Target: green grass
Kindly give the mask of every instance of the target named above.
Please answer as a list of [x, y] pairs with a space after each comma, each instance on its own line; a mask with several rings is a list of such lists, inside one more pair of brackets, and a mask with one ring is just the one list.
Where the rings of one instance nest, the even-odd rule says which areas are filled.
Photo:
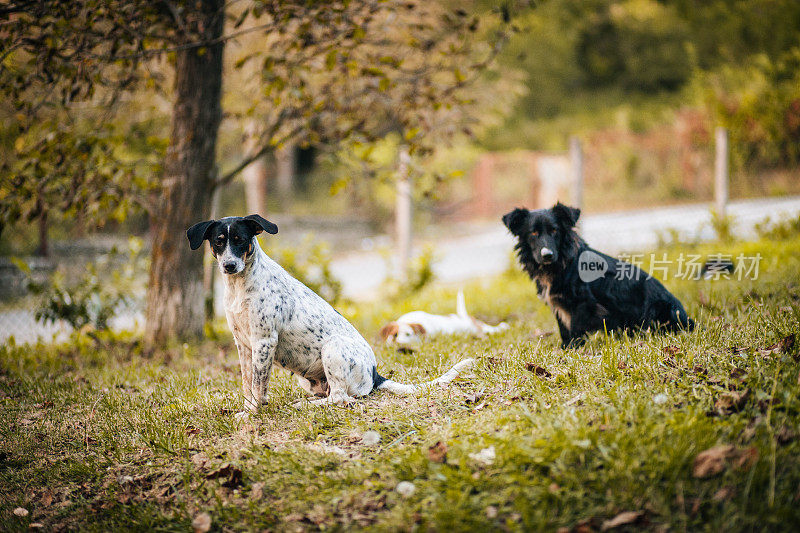
[[[800, 320], [800, 245], [793, 239], [695, 247], [693, 252], [761, 253], [764, 259], [758, 281], [667, 281], [699, 323], [694, 333], [594, 336], [582, 350], [560, 350], [557, 335], [538, 337], [556, 326], [549, 312], [536, 297], [533, 284], [518, 273], [465, 285], [468, 307], [485, 321], [508, 320], [512, 329], [490, 339], [441, 338], [408, 355], [377, 345], [377, 331], [384, 321], [414, 307], [449, 313], [455, 307], [455, 289], [435, 286], [405, 300], [344, 307], [343, 311], [375, 345], [381, 373], [406, 382], [430, 379], [464, 357], [478, 357], [477, 367], [447, 389], [435, 389], [414, 398], [376, 392], [351, 407], [296, 410], [288, 405], [302, 394], [282, 371], [273, 379], [270, 404], [249, 423], [239, 424], [232, 415], [240, 406], [238, 359], [227, 332], [217, 341], [151, 352], [133, 338], [118, 338], [104, 348], [84, 336], [65, 346], [0, 346], [0, 522], [5, 530], [25, 530], [34, 522], [50, 530], [190, 530], [193, 517], [207, 511], [214, 530], [513, 530], [600, 529], [603, 522], [624, 511], [643, 512], [632, 528], [688, 531], [789, 530], [800, 528], [800, 441], [796, 440], [800, 415], [797, 348], [767, 355], [759, 351], [798, 331]], [[729, 444], [758, 457], [739, 467], [734, 457], [720, 474], [703, 480], [692, 476], [696, 454], [718, 444]], [[714, 404], [725, 392], [747, 390], [749, 394], [738, 412], [720, 413]], [[431, 461], [427, 449], [441, 440], [447, 447], [446, 463]], [[489, 465], [469, 455], [494, 446], [496, 459]], [[381, 435], [378, 445], [364, 446], [359, 436], [372, 429]], [[411, 481], [417, 490], [407, 497], [394, 490], [400, 481]], [[525, 368], [528, 362], [546, 369], [552, 376], [540, 377]], [[18, 506], [30, 511], [24, 518], [12, 513]], [[687, 249], [670, 249], [672, 258]], [[213, 476], [226, 463], [233, 467]]]

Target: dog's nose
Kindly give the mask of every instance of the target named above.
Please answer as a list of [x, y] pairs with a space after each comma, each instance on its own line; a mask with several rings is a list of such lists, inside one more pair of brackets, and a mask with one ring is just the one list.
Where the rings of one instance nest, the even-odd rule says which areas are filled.
[[550, 260], [554, 257], [554, 252], [548, 248], [544, 247], [541, 251], [541, 255], [544, 261], [545, 260]]
[[234, 273], [236, 269], [236, 264], [233, 262], [227, 262], [223, 264], [223, 267], [226, 273]]

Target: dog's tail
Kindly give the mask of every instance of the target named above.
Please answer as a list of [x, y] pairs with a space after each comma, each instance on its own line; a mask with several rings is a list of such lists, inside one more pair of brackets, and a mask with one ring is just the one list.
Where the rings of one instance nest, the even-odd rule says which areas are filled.
[[459, 290], [457, 297], [457, 315], [463, 318], [470, 318], [466, 307], [464, 295], [463, 290]]
[[433, 380], [419, 384], [405, 384], [396, 382], [382, 377], [376, 374], [377, 378], [375, 388], [381, 390], [385, 390], [397, 394], [404, 394], [408, 395], [417, 393], [438, 384], [447, 384], [454, 380], [460, 373], [474, 364], [475, 359], [470, 358], [460, 361], [444, 374]]

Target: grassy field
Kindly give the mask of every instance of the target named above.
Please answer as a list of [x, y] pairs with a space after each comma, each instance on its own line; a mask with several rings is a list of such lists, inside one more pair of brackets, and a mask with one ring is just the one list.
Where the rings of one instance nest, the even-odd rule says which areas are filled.
[[[490, 339], [444, 338], [406, 355], [377, 345], [377, 331], [384, 321], [413, 308], [450, 313], [455, 307], [455, 289], [435, 286], [405, 300], [341, 308], [376, 346], [380, 373], [408, 382], [430, 379], [464, 357], [478, 357], [477, 366], [447, 389], [437, 388], [414, 398], [375, 393], [348, 408], [293, 409], [289, 404], [302, 393], [282, 371], [273, 380], [270, 406], [243, 425], [232, 417], [240, 406], [238, 359], [224, 326], [218, 339], [152, 353], [131, 337], [98, 342], [83, 335], [67, 346], [0, 346], [0, 529], [195, 530], [494, 530], [590, 531], [615, 528], [680, 531], [797, 530], [800, 526], [800, 395], [798, 347], [791, 342], [800, 322], [800, 246], [796, 235], [788, 239], [693, 248], [698, 253], [762, 254], [758, 281], [667, 281], [699, 324], [692, 334], [595, 337], [581, 350], [560, 350], [551, 314], [536, 297], [533, 284], [516, 272], [465, 286], [468, 307], [483, 320], [508, 320], [512, 329]], [[673, 259], [687, 249], [667, 250]]]

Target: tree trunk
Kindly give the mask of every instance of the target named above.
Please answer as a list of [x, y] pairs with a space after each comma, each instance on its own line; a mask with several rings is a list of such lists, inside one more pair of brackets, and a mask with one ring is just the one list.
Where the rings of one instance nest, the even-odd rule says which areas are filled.
[[[162, 344], [171, 338], [184, 339], [201, 336], [204, 323], [203, 286], [203, 252], [190, 250], [185, 234], [188, 227], [209, 217], [214, 184], [217, 135], [221, 119], [221, 98], [223, 42], [211, 46], [181, 50], [176, 53], [174, 104], [170, 145], [165, 162], [165, 171], [160, 198], [150, 220], [152, 236], [152, 252], [147, 299], [145, 339], [150, 342]], [[221, 37], [224, 23], [224, 0], [202, 0], [199, 10], [205, 39], [212, 40]]]

